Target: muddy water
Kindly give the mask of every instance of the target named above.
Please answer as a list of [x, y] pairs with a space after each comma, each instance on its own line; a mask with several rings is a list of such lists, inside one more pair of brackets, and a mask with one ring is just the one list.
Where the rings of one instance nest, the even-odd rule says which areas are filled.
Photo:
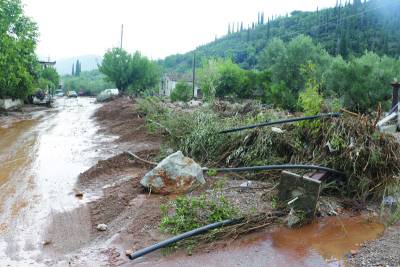
[[[77, 99], [61, 99], [56, 102], [56, 108], [41, 117], [34, 120], [28, 120], [0, 126], [0, 266], [7, 264], [32, 264], [36, 265], [45, 261], [46, 257], [43, 253], [43, 242], [55, 240], [68, 240], [71, 245], [70, 249], [84, 242], [90, 230], [89, 221], [85, 211], [79, 200], [74, 196], [73, 187], [78, 175], [96, 162], [101, 154], [106, 155], [101, 149], [101, 143], [107, 140], [96, 134], [98, 128], [91, 118], [94, 111], [97, 107], [93, 99], [81, 98]], [[70, 247], [66, 245], [59, 250], [60, 254]]]
[[351, 250], [357, 250], [362, 243], [368, 240], [375, 239], [382, 233], [384, 229], [383, 225], [372, 220], [361, 217], [357, 217], [341, 219], [334, 217], [323, 219], [313, 224], [297, 229], [278, 228], [268, 232], [252, 234], [236, 242], [232, 243], [226, 247], [215, 251], [211, 249], [209, 253], [203, 254], [196, 254], [190, 257], [180, 254], [168, 256], [160, 261], [152, 261], [148, 259], [137, 260], [138, 266], [346, 266], [346, 260]]

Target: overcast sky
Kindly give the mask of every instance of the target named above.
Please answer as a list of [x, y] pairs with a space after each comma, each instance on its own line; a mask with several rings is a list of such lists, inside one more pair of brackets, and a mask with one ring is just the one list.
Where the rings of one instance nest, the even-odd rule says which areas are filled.
[[294, 10], [308, 10], [313, 11], [319, 8], [333, 6], [337, 0], [192, 0], [48, 0], [22, 0], [25, 6], [25, 13], [38, 23], [40, 34], [40, 41], [36, 52], [41, 56], [50, 56], [52, 60], [83, 55], [102, 55], [108, 48], [119, 46], [121, 24], [124, 24], [124, 48], [131, 52], [138, 50], [148, 57], [155, 59], [178, 53], [183, 53], [191, 50], [200, 45], [214, 40], [215, 36], [221, 36], [227, 33], [228, 23], [233, 22], [243, 21], [245, 25], [257, 20], [258, 11], [264, 11], [265, 17], [289, 13]]

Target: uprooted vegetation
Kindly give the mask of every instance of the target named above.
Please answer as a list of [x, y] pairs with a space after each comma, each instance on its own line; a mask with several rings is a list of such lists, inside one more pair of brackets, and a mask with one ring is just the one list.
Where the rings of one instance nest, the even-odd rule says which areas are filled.
[[[393, 136], [379, 132], [375, 127], [377, 119], [373, 117], [344, 115], [338, 118], [326, 118], [315, 121], [279, 125], [275, 127], [265, 127], [224, 134], [219, 133], [226, 129], [296, 116], [279, 110], [271, 109], [254, 102], [242, 104], [230, 104], [226, 102], [218, 101], [211, 104], [207, 103], [198, 108], [191, 108], [184, 104], [172, 104], [157, 98], [140, 99], [136, 104], [142, 116], [146, 118], [148, 131], [162, 133], [165, 137], [158, 159], [178, 150], [210, 169], [207, 173], [211, 182], [220, 181], [220, 177], [210, 177], [217, 175], [216, 168], [288, 164], [304, 164], [325, 166], [343, 172], [345, 177], [331, 175], [330, 179], [323, 182], [321, 189], [322, 196], [317, 207], [319, 215], [334, 214], [344, 206], [360, 209], [368, 203], [378, 203], [398, 182], [400, 159], [396, 153], [400, 146]], [[225, 197], [230, 187], [218, 192], [226, 200], [219, 211], [226, 215], [218, 219], [240, 219], [240, 223], [213, 230], [205, 234], [179, 242], [178, 247], [192, 248], [194, 244], [210, 244], [219, 239], [231, 240], [245, 234], [278, 224], [300, 225], [308, 221], [304, 213], [278, 200], [276, 187], [279, 183], [280, 171], [225, 175], [231, 182], [237, 178], [263, 183], [262, 188], [263, 196], [252, 201], [269, 203], [254, 211], [252, 206], [237, 206], [232, 199]], [[204, 198], [201, 192], [193, 192], [162, 207], [163, 218], [160, 225], [161, 229], [171, 234], [178, 234], [217, 221], [210, 219], [209, 215], [213, 212], [209, 205], [221, 205], [220, 199]], [[332, 209], [332, 204], [337, 202], [341, 208]], [[398, 214], [394, 213], [389, 220], [397, 220]], [[251, 186], [246, 189], [240, 186], [241, 190], [255, 190]], [[294, 224], [290, 222], [293, 218], [297, 220]], [[329, 207], [325, 213], [323, 206]]]
[[193, 110], [177, 111], [169, 108], [159, 100], [153, 98], [139, 101], [139, 107], [146, 116], [149, 127], [153, 131], [158, 129], [164, 132], [167, 137], [167, 145], [174, 150], [180, 150], [186, 155], [196, 160], [207, 167], [229, 167], [283, 164], [289, 163], [296, 164], [309, 164], [325, 166], [344, 172], [347, 178], [338, 187], [337, 193], [363, 202], [372, 197], [381, 197], [386, 188], [397, 181], [400, 163], [400, 159], [396, 152], [400, 147], [393, 136], [379, 132], [375, 128], [375, 119], [367, 117], [347, 117], [321, 119], [319, 124], [296, 123], [281, 126], [281, 128], [267, 127], [227, 134], [219, 134], [222, 130], [238, 126], [263, 122], [281, 117], [283, 113], [254, 106], [250, 108], [248, 113], [232, 112], [233, 116], [225, 117], [218, 109], [219, 103]]

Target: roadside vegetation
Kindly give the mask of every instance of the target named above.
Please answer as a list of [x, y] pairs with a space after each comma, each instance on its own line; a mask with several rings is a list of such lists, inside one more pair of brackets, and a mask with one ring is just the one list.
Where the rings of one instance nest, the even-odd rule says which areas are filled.
[[216, 59], [211, 59], [203, 63], [203, 67], [198, 70], [199, 84], [205, 100], [220, 99], [238, 100], [251, 98], [259, 100], [266, 104], [292, 111], [302, 111], [302, 107], [299, 103], [299, 95], [303, 94], [311, 81], [318, 94], [329, 102], [360, 113], [371, 113], [381, 104], [383, 109], [388, 109], [391, 97], [390, 82], [400, 78], [400, 61], [386, 56], [381, 57], [372, 52], [367, 52], [359, 58], [344, 59], [340, 56], [332, 57], [321, 47], [313, 43], [311, 38], [304, 36], [299, 36], [286, 43], [279, 39], [272, 39], [260, 56], [259, 70], [244, 70], [230, 60]]
[[59, 87], [59, 76], [55, 69], [50, 67], [46, 68], [42, 68], [39, 64], [35, 51], [38, 35], [38, 31], [36, 23], [24, 15], [23, 7], [20, 0], [4, 0], [0, 2], [0, 69], [1, 73], [0, 78], [0, 98], [19, 98], [25, 100], [39, 89], [45, 90], [51, 93]]
[[104, 56], [101, 64], [99, 67], [99, 71], [105, 75], [107, 80], [113, 82], [122, 94], [130, 93], [129, 94], [139, 95], [145, 91], [154, 88], [159, 82], [159, 70], [157, 65], [146, 57], [142, 56], [138, 51], [132, 54], [130, 54], [125, 50], [118, 48], [113, 48], [106, 52]]
[[106, 76], [97, 70], [93, 70], [91, 71], [82, 71], [79, 76], [75, 75], [66, 75], [62, 77], [64, 84], [64, 88], [67, 90], [73, 90], [77, 92], [82, 92], [86, 95], [95, 95], [99, 94], [102, 90], [108, 89], [115, 88], [114, 82], [106, 81]]

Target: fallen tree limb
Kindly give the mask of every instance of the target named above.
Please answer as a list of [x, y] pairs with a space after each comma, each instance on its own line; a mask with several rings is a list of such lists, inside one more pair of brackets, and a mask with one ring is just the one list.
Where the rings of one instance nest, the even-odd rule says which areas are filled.
[[141, 158], [135, 154], [127, 151], [124, 152], [126, 153], [130, 156], [142, 162], [150, 165], [154, 165], [154, 166], [158, 165], [158, 163], [150, 161], [148, 161], [144, 159]]

